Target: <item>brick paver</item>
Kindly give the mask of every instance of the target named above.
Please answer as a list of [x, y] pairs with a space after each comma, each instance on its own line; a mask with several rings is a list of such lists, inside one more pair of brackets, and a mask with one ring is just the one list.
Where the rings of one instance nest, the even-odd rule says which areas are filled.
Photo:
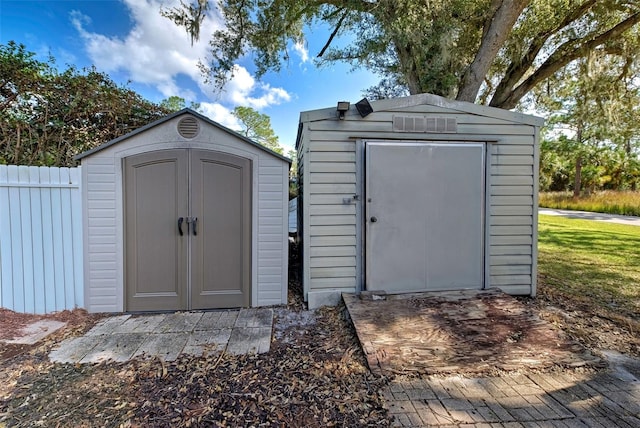
[[426, 427], [430, 426], [467, 428], [500, 427], [640, 427], [640, 380], [633, 378], [617, 376], [613, 371], [606, 370], [595, 372], [583, 373], [568, 371], [543, 374], [520, 374], [473, 378], [425, 376], [411, 379], [396, 377], [382, 393], [387, 408], [394, 417], [394, 427]]

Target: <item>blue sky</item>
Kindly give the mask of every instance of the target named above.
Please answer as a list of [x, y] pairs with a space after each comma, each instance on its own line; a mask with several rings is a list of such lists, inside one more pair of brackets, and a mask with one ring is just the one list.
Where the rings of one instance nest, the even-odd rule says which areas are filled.
[[36, 52], [41, 59], [46, 59], [50, 53], [62, 69], [69, 63], [81, 68], [93, 65], [119, 83], [124, 83], [151, 101], [158, 102], [172, 95], [180, 96], [190, 102], [200, 102], [205, 115], [226, 126], [237, 129], [238, 124], [230, 113], [236, 105], [250, 106], [271, 117], [272, 125], [286, 153], [295, 142], [299, 112], [333, 106], [340, 100], [355, 102], [362, 98], [362, 91], [378, 82], [377, 77], [366, 71], [350, 71], [350, 65], [338, 64], [318, 69], [312, 60], [329, 36], [329, 29], [317, 28], [310, 32], [305, 46], [291, 46], [291, 62], [279, 73], [270, 73], [258, 82], [252, 74], [251, 58], [244, 58], [238, 63], [236, 77], [227, 84], [223, 91], [215, 91], [211, 85], [206, 85], [197, 67], [198, 60], [206, 60], [208, 35], [223, 24], [212, 11], [204, 21], [201, 32], [201, 40], [192, 45], [184, 30], [158, 14], [161, 5], [170, 6], [177, 4], [178, 0], [48, 0], [42, 1], [20, 0], [0, 0], [0, 44], [12, 40], [25, 45], [29, 51]]

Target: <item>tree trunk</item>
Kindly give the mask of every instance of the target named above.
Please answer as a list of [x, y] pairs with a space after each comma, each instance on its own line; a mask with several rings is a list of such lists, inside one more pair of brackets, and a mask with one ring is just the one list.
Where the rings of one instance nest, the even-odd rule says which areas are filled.
[[582, 157], [579, 155], [576, 160], [575, 167], [575, 173], [574, 186], [573, 197], [577, 199], [580, 195], [581, 191], [581, 179], [582, 161]]
[[477, 96], [480, 88], [496, 56], [509, 36], [515, 23], [525, 7], [529, 4], [530, 0], [492, 0], [492, 8], [496, 12], [487, 17], [484, 26], [483, 34], [480, 46], [472, 62], [466, 70], [461, 80], [456, 100], [462, 101], [475, 102]]
[[411, 46], [403, 45], [399, 41], [395, 41], [394, 44], [398, 59], [410, 93], [412, 95], [418, 94], [422, 92], [420, 85], [419, 73], [416, 69], [415, 59], [415, 55], [412, 51]]

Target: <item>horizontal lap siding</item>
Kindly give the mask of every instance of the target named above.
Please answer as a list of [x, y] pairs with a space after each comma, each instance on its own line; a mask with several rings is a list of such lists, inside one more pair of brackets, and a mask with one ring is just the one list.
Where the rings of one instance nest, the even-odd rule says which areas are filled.
[[356, 162], [355, 143], [347, 139], [330, 140], [325, 136], [322, 140], [311, 141], [308, 152], [303, 154], [307, 157], [308, 172], [304, 183], [307, 193], [308, 222], [305, 226], [308, 230], [308, 249], [305, 259], [311, 291], [317, 291], [325, 289], [345, 289], [354, 291], [356, 287], [356, 204], [345, 201], [352, 201], [353, 196], [358, 193], [356, 183]]
[[284, 162], [274, 159], [265, 158], [260, 159], [258, 193], [258, 257], [257, 268], [258, 272], [257, 299], [258, 306], [276, 305], [286, 303], [286, 294], [282, 290], [286, 290], [287, 264], [286, 238], [288, 233], [286, 226], [288, 222], [288, 202], [286, 197], [288, 193], [287, 184], [283, 178], [288, 176]]
[[[535, 153], [533, 127], [527, 126], [519, 126], [523, 130], [517, 134], [501, 136], [500, 143], [490, 145], [490, 154], [489, 221], [490, 240], [489, 255], [489, 275], [490, 285], [499, 287], [511, 294], [530, 294], [532, 285], [532, 270], [534, 253], [534, 196], [537, 186], [534, 182]], [[497, 125], [496, 130], [500, 131], [501, 127]]]
[[87, 309], [92, 312], [113, 312], [121, 310], [120, 306], [122, 298], [118, 294], [118, 285], [119, 281], [118, 268], [121, 261], [116, 238], [119, 229], [116, 223], [117, 198], [116, 183], [116, 161], [111, 157], [94, 156], [83, 163], [86, 175], [86, 204], [85, 209], [87, 221], [87, 256], [85, 269], [88, 287], [87, 300]]
[[[498, 286], [512, 294], [530, 294], [532, 290], [532, 259], [535, 255], [534, 223], [534, 193], [538, 190], [535, 181], [535, 150], [536, 126], [522, 125], [497, 114], [496, 118], [482, 116], [433, 105], [416, 105], [389, 111], [377, 111], [363, 120], [358, 116], [349, 116], [343, 121], [324, 119], [306, 121], [310, 116], [303, 116], [303, 132], [298, 153], [304, 160], [304, 187], [305, 233], [304, 254], [306, 291], [357, 287], [357, 230], [363, 233], [363, 225], [357, 225], [356, 203], [347, 204], [345, 200], [363, 191], [357, 187], [356, 144], [357, 139], [396, 140], [424, 140], [449, 142], [486, 141], [489, 145], [489, 155], [487, 161], [489, 184], [487, 188], [489, 239], [487, 273], [490, 286]], [[419, 115], [457, 119], [457, 133], [441, 134], [393, 132], [392, 125], [393, 115]]]

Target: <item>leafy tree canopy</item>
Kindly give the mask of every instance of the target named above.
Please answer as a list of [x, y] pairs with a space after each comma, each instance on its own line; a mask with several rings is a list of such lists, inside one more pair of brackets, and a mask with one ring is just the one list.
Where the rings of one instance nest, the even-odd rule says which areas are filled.
[[[170, 96], [160, 102], [160, 106], [168, 111], [172, 112], [176, 112], [181, 110], [187, 107], [185, 99], [181, 97], [177, 96]], [[193, 111], [199, 111], [201, 107], [200, 103], [191, 102], [189, 106]]]
[[268, 115], [260, 113], [252, 108], [248, 107], [239, 106], [234, 109], [232, 113], [239, 121], [242, 127], [238, 132], [247, 137], [280, 154], [283, 154], [283, 148], [279, 145], [278, 138], [271, 126], [271, 121]]
[[[327, 0], [308, 1], [287, 0], [193, 0], [182, 3], [181, 7], [163, 10], [163, 14], [184, 27], [193, 38], [200, 37], [199, 26], [208, 8], [216, 8], [226, 26], [210, 36], [210, 60], [201, 68], [214, 84], [221, 86], [233, 75], [235, 63], [241, 58], [251, 55], [259, 77], [271, 70], [278, 71], [287, 63], [292, 43], [305, 43], [305, 33], [322, 22], [332, 29], [323, 48], [316, 54], [319, 62], [342, 61], [377, 72], [383, 77], [379, 85], [368, 90], [368, 94], [379, 98], [401, 94], [427, 92], [471, 102], [477, 101], [506, 109], [512, 109], [533, 89], [575, 60], [586, 57], [597, 48], [610, 55], [639, 48], [638, 40], [625, 39], [625, 35], [637, 28], [640, 21], [640, 2], [633, 0]], [[352, 41], [346, 44], [340, 42], [346, 39]]]
[[0, 46], [0, 146], [0, 163], [7, 164], [62, 166], [75, 165], [74, 156], [149, 123], [167, 114], [167, 110], [144, 99], [132, 90], [116, 84], [106, 75], [91, 68], [80, 71], [73, 67], [59, 72], [52, 57], [47, 61], [38, 61], [34, 53], [28, 51], [24, 45], [10, 42]]
[[541, 175], [541, 186], [556, 190], [565, 190], [570, 187], [578, 197], [583, 189], [591, 190], [602, 188], [625, 189], [636, 189], [640, 175], [638, 155], [640, 151], [640, 83], [638, 79], [640, 68], [635, 52], [621, 52], [615, 56], [609, 55], [600, 47], [584, 58], [574, 61], [533, 91], [536, 108], [540, 111], [546, 112], [548, 117], [546, 135], [548, 140], [542, 143]]

